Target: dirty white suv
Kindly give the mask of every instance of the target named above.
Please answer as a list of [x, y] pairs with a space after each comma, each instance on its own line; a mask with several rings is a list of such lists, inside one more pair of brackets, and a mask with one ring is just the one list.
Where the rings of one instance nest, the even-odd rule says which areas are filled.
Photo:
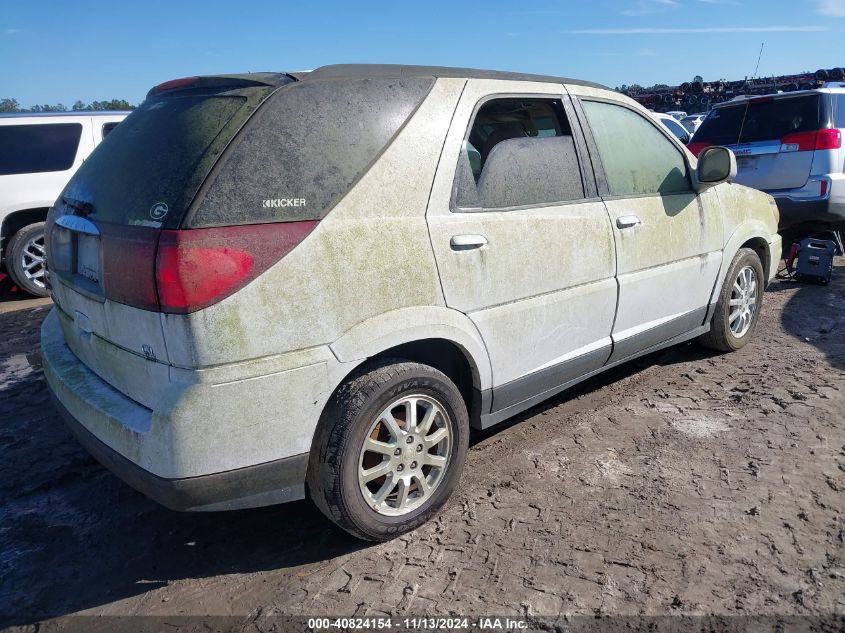
[[738, 349], [751, 339], [780, 250], [775, 204], [769, 195], [730, 183], [737, 167], [730, 150], [711, 147], [697, 159], [633, 100], [594, 84], [554, 77], [431, 67], [329, 66], [307, 73], [186, 78], [157, 86], [72, 179], [48, 217], [49, 277], [56, 305], [42, 326], [44, 372], [59, 409], [86, 448], [131, 485], [171, 508], [189, 510], [239, 509], [311, 497], [327, 516], [362, 539], [384, 540], [413, 529], [437, 513], [457, 485], [466, 458], [469, 430], [493, 426], [597, 373], [641, 355], [694, 338], [723, 352]]
[[44, 280], [44, 223], [48, 211], [72, 175], [93, 150], [128, 113], [124, 112], [75, 112], [71, 113], [50, 113], [0, 114], [0, 259], [16, 284], [25, 291], [36, 296], [47, 296]]

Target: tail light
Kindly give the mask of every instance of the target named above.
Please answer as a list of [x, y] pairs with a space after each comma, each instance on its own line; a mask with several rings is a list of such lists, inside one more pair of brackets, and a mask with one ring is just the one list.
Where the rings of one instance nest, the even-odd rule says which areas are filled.
[[317, 221], [297, 222], [172, 231], [161, 231], [156, 264], [156, 283], [161, 311], [168, 313], [189, 313], [199, 310], [219, 301], [239, 290], [285, 256], [315, 228]]
[[806, 151], [838, 149], [842, 147], [842, 135], [840, 129], [824, 129], [816, 131], [800, 132], [788, 135], [782, 138], [780, 152], [784, 153]]
[[285, 256], [315, 228], [317, 221], [294, 222], [184, 230], [160, 230], [151, 228], [101, 225], [104, 275], [103, 287], [106, 298], [142, 309], [181, 314], [191, 313], [219, 302], [245, 286]]
[[166, 91], [185, 88], [194, 86], [198, 82], [199, 77], [194, 76], [192, 77], [187, 77], [166, 81], [154, 87], [153, 90], [156, 94]]
[[713, 145], [711, 143], [701, 142], [692, 142], [687, 145], [687, 147], [697, 158], [703, 150]]

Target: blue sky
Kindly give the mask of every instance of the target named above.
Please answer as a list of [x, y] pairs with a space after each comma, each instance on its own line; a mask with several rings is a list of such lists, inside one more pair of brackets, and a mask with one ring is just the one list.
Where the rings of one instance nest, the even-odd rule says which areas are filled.
[[0, 15], [0, 97], [16, 98], [24, 105], [123, 98], [137, 104], [150, 87], [165, 80], [188, 75], [267, 70], [297, 70], [344, 62], [408, 63], [479, 67], [571, 76], [611, 85], [665, 83], [676, 84], [700, 74], [707, 80], [740, 79], [753, 73], [761, 43], [766, 42], [759, 74], [787, 73], [845, 64], [845, 0], [522, 0], [516, 1], [484, 0], [408, 2], [382, 0], [287, 2], [145, 0], [139, 3], [43, 0], [38, 2], [6, 2]]

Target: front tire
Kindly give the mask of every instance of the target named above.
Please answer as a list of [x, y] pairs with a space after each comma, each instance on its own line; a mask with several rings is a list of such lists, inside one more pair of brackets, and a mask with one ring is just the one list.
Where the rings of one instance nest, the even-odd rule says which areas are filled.
[[456, 386], [445, 374], [431, 367], [401, 359], [387, 359], [369, 364], [358, 370], [333, 396], [322, 415], [312, 449], [308, 475], [308, 486], [312, 499], [324, 514], [343, 529], [364, 540], [385, 541], [415, 529], [434, 517], [449, 499], [460, 478], [468, 448], [469, 425], [465, 403]]
[[763, 266], [757, 253], [750, 248], [741, 248], [733, 260], [723, 284], [711, 322], [711, 330], [698, 339], [706, 347], [723, 352], [730, 352], [739, 350], [749, 342], [756, 328], [762, 304], [765, 280]]
[[47, 297], [49, 293], [45, 284], [46, 267], [45, 248], [45, 222], [39, 222], [23, 227], [10, 239], [6, 256], [6, 267], [11, 277], [17, 286], [29, 294], [39, 297]]

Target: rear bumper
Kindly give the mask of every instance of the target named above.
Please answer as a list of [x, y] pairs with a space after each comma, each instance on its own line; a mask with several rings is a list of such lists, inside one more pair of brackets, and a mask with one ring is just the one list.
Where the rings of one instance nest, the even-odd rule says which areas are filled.
[[[42, 358], [45, 377], [57, 407], [80, 442], [104, 465], [137, 490], [172, 509], [198, 511], [227, 510], [276, 504], [303, 498], [310, 441], [318, 416], [313, 414], [325, 385], [319, 378], [325, 367], [317, 364], [247, 380], [209, 384], [187, 384], [177, 381], [164, 393], [154, 411], [138, 404], [91, 371], [67, 346], [55, 307], [42, 326]], [[278, 412], [290, 409], [294, 414], [280, 417]]]
[[[776, 199], [781, 218], [780, 223], [780, 229], [801, 224], [810, 223], [825, 226], [837, 225], [845, 222], [845, 174], [832, 174], [818, 177], [812, 177], [804, 187], [791, 190], [780, 190], [766, 191]], [[823, 183], [826, 190], [824, 195], [820, 195]]]
[[51, 392], [54, 404], [72, 433], [84, 448], [105, 467], [133, 488], [167, 508], [180, 511], [206, 511], [229, 510], [281, 503], [304, 498], [304, 483], [308, 462], [308, 453], [267, 463], [231, 471], [180, 479], [170, 479], [159, 477], [135, 464], [102, 442], [82, 425]]

